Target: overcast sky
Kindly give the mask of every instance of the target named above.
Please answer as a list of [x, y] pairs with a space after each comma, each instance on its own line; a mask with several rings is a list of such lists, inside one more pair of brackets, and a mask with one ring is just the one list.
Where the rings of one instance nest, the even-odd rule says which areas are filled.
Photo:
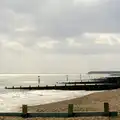
[[87, 72], [90, 70], [120, 70], [120, 6], [120, 0], [0, 0], [0, 73], [82, 73]]

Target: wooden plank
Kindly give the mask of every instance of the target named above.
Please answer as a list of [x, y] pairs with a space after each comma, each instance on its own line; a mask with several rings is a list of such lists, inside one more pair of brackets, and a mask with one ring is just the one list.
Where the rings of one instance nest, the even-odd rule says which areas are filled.
[[[107, 113], [109, 112], [79, 112], [71, 114], [67, 113], [27, 113], [27, 117], [82, 117], [97, 116], [113, 116], [111, 117], [115, 116], [114, 117], [118, 115], [117, 113], [119, 112], [113, 112], [115, 111], [111, 112]], [[11, 116], [24, 117], [24, 114], [22, 113], [0, 113], [0, 116]]]
[[84, 117], [97, 116], [113, 116], [111, 117], [115, 116], [113, 117], [117, 116], [117, 112], [108, 112], [110, 113], [106, 112], [80, 112], [76, 113], [71, 113], [73, 114], [69, 113], [28, 113], [28, 116], [31, 117]]
[[69, 117], [69, 114], [67, 113], [28, 113], [28, 117], [59, 117], [57, 118], [65, 117], [63, 118], [68, 117]]
[[110, 115], [108, 116], [114, 117], [118, 116], [118, 112], [110, 112]]
[[13, 116], [14, 117], [15, 116], [20, 117], [24, 114], [20, 113], [0, 113], [0, 116]]
[[77, 112], [79, 113], [74, 113], [74, 117], [84, 117], [97, 116], [117, 116], [117, 112]]

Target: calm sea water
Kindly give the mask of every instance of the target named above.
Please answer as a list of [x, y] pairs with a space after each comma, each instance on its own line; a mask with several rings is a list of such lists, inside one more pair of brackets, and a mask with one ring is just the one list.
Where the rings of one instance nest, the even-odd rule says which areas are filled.
[[[14, 90], [5, 90], [4, 88], [5, 86], [9, 87], [14, 86], [30, 86], [28, 85], [34, 86], [38, 85], [38, 76], [40, 76], [40, 84], [41, 86], [48, 85], [55, 85], [57, 81], [58, 82], [61, 82], [66, 81], [66, 74], [0, 74], [0, 112], [9, 112], [13, 111], [15, 112], [19, 111], [19, 107], [23, 106], [22, 105], [22, 104], [35, 105], [45, 104], [48, 103], [60, 101], [69, 99], [83, 96], [97, 91], [72, 91], [48, 90], [50, 91], [44, 90], [26, 91]], [[93, 78], [93, 76], [89, 76], [83, 73], [81, 77], [80, 76], [79, 74], [69, 74], [68, 76], [68, 80], [71, 81], [80, 81], [81, 78], [84, 79], [85, 80], [89, 78]], [[95, 76], [98, 77], [100, 76]]]

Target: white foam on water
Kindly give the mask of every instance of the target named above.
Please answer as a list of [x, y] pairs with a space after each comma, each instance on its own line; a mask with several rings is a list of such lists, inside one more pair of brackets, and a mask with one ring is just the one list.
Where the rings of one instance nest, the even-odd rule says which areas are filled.
[[4, 94], [0, 94], [0, 112], [18, 112], [19, 110], [18, 108], [22, 106], [22, 104], [33, 105], [37, 105], [50, 103], [59, 101], [66, 100], [79, 97], [87, 95], [96, 91], [60, 91], [52, 90], [46, 91], [48, 90], [43, 90], [39, 91], [37, 90], [35, 91], [25, 91], [21, 92], [23, 91], [15, 92], [9, 92]]

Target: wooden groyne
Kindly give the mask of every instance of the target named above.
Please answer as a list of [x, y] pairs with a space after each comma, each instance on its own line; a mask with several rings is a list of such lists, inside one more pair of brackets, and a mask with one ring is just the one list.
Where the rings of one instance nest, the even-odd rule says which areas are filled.
[[47, 118], [49, 117], [54, 118], [52, 117], [57, 118], [62, 118], [77, 117], [88, 117], [97, 116], [95, 117], [101, 116], [108, 117], [108, 119], [119, 116], [119, 112], [117, 111], [110, 111], [109, 108], [109, 103], [104, 103], [104, 111], [96, 112], [87, 112], [89, 111], [83, 112], [75, 112], [74, 109], [74, 105], [72, 104], [68, 104], [68, 112], [62, 112], [64, 113], [58, 112], [54, 113], [56, 112], [47, 113], [43, 112], [42, 114], [42, 112], [38, 113], [32, 113], [28, 112], [28, 106], [26, 105], [22, 105], [22, 111], [21, 113], [15, 112], [14, 113], [12, 112], [6, 113], [8, 112], [3, 113], [0, 113], [0, 116], [16, 117], [28, 118], [39, 117], [45, 118], [47, 117]]
[[60, 85], [52, 85], [40, 86], [40, 76], [38, 76], [38, 86], [24, 86], [14, 87], [16, 86], [10, 87], [5, 87], [5, 89], [17, 89], [32, 90], [90, 90], [88, 91], [97, 90], [108, 90], [120, 88], [120, 77], [107, 77], [94, 79], [86, 81], [81, 81], [83, 80], [76, 82], [68, 82], [68, 76], [66, 76], [67, 78], [67, 82], [61, 82]]
[[111, 82], [106, 82], [102, 81], [104, 82], [98, 81], [94, 82], [90, 81], [92, 82], [61, 82], [58, 84], [67, 84], [65, 85], [70, 84], [75, 84], [73, 85], [78, 84], [84, 85], [89, 84], [96, 84], [94, 85], [99, 84], [97, 85], [101, 84], [105, 84], [110, 85], [111, 83], [111, 85], [115, 83]]
[[67, 85], [55, 86], [57, 85], [53, 86], [35, 86], [21, 87], [23, 86], [18, 87], [12, 86], [14, 87], [5, 87], [5, 89], [17, 89], [32, 90], [91, 90], [89, 91], [94, 90], [108, 90], [120, 88], [120, 85], [116, 84], [95, 84], [97, 85], [92, 84], [90, 85]]
[[105, 78], [101, 77], [103, 78], [99, 78], [86, 81], [70, 82], [60, 82], [60, 84], [120, 84], [120, 77], [103, 77]]

